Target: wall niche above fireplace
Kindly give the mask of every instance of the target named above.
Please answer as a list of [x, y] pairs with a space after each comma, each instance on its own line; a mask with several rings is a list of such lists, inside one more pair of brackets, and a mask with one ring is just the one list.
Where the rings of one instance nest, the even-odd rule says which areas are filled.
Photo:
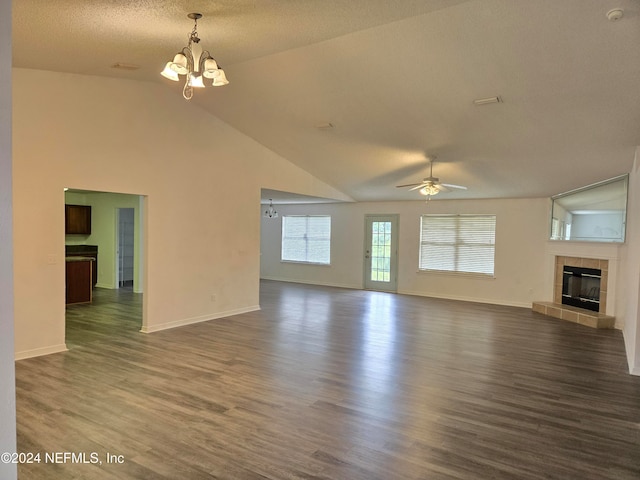
[[625, 241], [628, 176], [625, 174], [605, 181], [553, 196], [550, 238], [552, 240], [621, 243]]

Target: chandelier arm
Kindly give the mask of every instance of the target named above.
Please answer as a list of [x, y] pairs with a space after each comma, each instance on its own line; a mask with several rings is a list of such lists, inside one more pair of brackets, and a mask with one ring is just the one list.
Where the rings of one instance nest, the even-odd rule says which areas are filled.
[[185, 80], [185, 84], [183, 88], [183, 96], [186, 100], [190, 100], [193, 95], [193, 88], [191, 84], [191, 75], [194, 71], [194, 63], [193, 54], [190, 47], [191, 43], [190, 41], [188, 46], [183, 48], [181, 52], [186, 57], [187, 61], [187, 67], [188, 71]]
[[191, 49], [190, 45], [188, 46], [183, 48], [181, 52], [187, 59], [187, 67], [189, 71], [189, 74], [194, 72], [194, 64], [193, 53]]

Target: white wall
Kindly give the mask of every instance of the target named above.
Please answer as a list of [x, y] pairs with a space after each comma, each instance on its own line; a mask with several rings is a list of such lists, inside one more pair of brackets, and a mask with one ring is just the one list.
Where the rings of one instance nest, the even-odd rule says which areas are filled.
[[573, 214], [572, 219], [571, 240], [596, 240], [607, 242], [612, 242], [616, 241], [621, 242], [624, 240], [624, 231], [622, 227], [624, 224], [624, 217], [623, 212], [611, 212], [613, 213], [589, 214]]
[[[278, 205], [279, 219], [262, 219], [261, 238], [261, 278], [356, 288], [363, 288], [364, 218], [365, 214], [399, 214], [399, 259], [398, 292], [401, 293], [529, 307], [532, 301], [542, 299], [544, 294], [545, 250], [548, 233], [550, 200], [546, 199], [507, 199], [503, 200], [442, 200], [406, 202], [378, 202], [296, 205]], [[420, 216], [426, 213], [475, 214], [497, 214], [495, 276], [491, 279], [451, 274], [418, 272], [418, 261]], [[332, 216], [331, 266], [313, 266], [280, 262], [281, 216], [288, 214], [327, 214]]]
[[[11, 87], [11, 0], [0, 0], [0, 452], [16, 452], [15, 366], [14, 361], [14, 322], [12, 220], [12, 165], [11, 114], [12, 108]], [[0, 478], [10, 480], [17, 479], [17, 465], [0, 462]]]
[[[14, 69], [13, 111], [14, 175], [15, 348], [17, 359], [65, 350], [64, 325], [64, 187], [95, 191], [145, 195], [143, 236], [145, 291], [143, 299], [143, 331], [149, 332], [259, 308], [259, 204], [261, 187], [347, 200], [346, 196], [309, 175], [160, 84], [30, 70]], [[50, 255], [56, 260], [54, 264], [47, 262]], [[222, 90], [203, 94], [224, 94]]]
[[[607, 313], [616, 317], [616, 327], [623, 330], [630, 372], [640, 376], [640, 146], [629, 180], [629, 195], [625, 244], [592, 242], [548, 241], [550, 200], [544, 199], [451, 201], [413, 202], [289, 205], [277, 205], [278, 219], [261, 219], [261, 278], [354, 288], [363, 288], [364, 214], [400, 214], [399, 267], [398, 292], [412, 294], [529, 307], [532, 301], [553, 301], [555, 255], [609, 259], [609, 273]], [[495, 279], [467, 278], [453, 275], [417, 273], [418, 254], [419, 216], [424, 213], [495, 213], [497, 217], [496, 262]], [[288, 214], [326, 214], [332, 216], [332, 266], [313, 266], [280, 262], [281, 234], [281, 216]]]
[[640, 375], [640, 242], [640, 147], [638, 146], [632, 170], [629, 176], [629, 187], [627, 212], [626, 243], [622, 256], [621, 281], [621, 287], [617, 296], [617, 302], [621, 307], [621, 313], [624, 317], [624, 325], [623, 332], [630, 372], [636, 375]]

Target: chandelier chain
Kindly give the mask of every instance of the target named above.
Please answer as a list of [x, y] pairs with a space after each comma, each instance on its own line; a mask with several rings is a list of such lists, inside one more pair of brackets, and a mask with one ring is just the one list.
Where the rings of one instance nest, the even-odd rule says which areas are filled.
[[197, 33], [197, 18], [195, 18], [194, 21], [194, 26], [189, 36], [189, 46], [190, 46], [192, 42], [197, 43], [199, 43], [200, 40]]

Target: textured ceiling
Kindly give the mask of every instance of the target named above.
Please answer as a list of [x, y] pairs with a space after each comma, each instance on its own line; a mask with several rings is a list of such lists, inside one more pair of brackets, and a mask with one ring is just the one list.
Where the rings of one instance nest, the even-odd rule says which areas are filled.
[[[468, 186], [468, 190], [440, 194], [436, 198], [542, 197], [577, 188], [630, 171], [635, 148], [640, 142], [640, 3], [636, 0], [396, 0], [289, 0], [154, 1], [14, 0], [14, 66], [163, 83], [178, 96], [182, 87], [158, 75], [167, 60], [184, 45], [193, 24], [185, 15], [193, 10], [205, 14], [198, 24], [201, 43], [221, 63], [231, 83], [227, 86], [196, 91], [192, 103], [207, 110], [280, 155], [357, 200], [417, 199], [418, 193], [394, 188], [398, 184], [417, 182], [429, 174], [425, 155], [437, 155], [433, 174], [444, 182]], [[504, 102], [477, 107], [473, 99], [500, 95]], [[624, 8], [625, 16], [616, 22], [607, 21], [606, 12], [615, 7]], [[140, 65], [136, 72], [110, 68], [115, 63]], [[316, 125], [332, 123], [332, 129], [316, 129]]]

